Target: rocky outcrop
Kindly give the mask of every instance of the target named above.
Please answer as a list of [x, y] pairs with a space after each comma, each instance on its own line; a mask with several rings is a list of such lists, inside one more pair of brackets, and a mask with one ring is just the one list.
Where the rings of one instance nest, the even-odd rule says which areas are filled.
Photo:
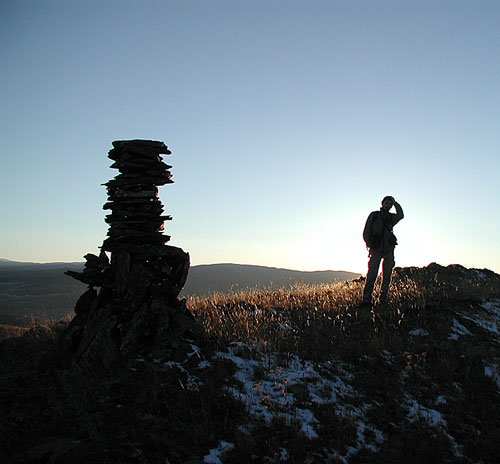
[[120, 174], [106, 184], [109, 201], [102, 207], [112, 212], [106, 216], [106, 222], [110, 225], [107, 236], [102, 245], [100, 255], [87, 254], [83, 272], [67, 271], [66, 274], [88, 285], [88, 289], [78, 300], [75, 307], [76, 315], [61, 338], [61, 343], [75, 361], [108, 366], [141, 352], [160, 352], [170, 359], [183, 356], [182, 343], [188, 337], [195, 337], [202, 332], [185, 306], [185, 300], [179, 300], [178, 296], [185, 283], [189, 268], [189, 255], [180, 248], [166, 245], [170, 237], [163, 234], [164, 221], [172, 218], [163, 214], [163, 206], [158, 196], [158, 186], [171, 183], [170, 166], [164, 163], [161, 156], [172, 154], [163, 142], [143, 140], [114, 141], [108, 156], [114, 161], [111, 167], [119, 170]]

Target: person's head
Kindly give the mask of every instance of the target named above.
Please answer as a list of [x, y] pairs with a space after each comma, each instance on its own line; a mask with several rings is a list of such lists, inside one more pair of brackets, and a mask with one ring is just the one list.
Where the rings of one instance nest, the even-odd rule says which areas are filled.
[[382, 203], [382, 208], [387, 211], [389, 211], [393, 206], [395, 201], [393, 197], [391, 196], [387, 196], [383, 198]]

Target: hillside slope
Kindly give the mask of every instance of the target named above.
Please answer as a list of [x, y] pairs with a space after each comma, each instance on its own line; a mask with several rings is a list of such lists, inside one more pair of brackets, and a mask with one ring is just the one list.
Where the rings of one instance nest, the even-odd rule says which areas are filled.
[[183, 359], [171, 359], [160, 347], [154, 355], [143, 353], [117, 369], [99, 374], [80, 367], [66, 371], [57, 371], [59, 353], [54, 340], [60, 328], [39, 328], [0, 343], [0, 460], [17, 462], [200, 463], [284, 462], [295, 463], [497, 463], [500, 450], [500, 275], [490, 271], [431, 265], [425, 268], [396, 268], [389, 303], [361, 313], [357, 310], [363, 287], [362, 279], [337, 284], [267, 291], [256, 291], [192, 299], [188, 305], [206, 334], [205, 340], [191, 341], [191, 349]]
[[65, 315], [73, 312], [74, 305], [79, 297], [86, 289], [85, 285], [64, 275], [64, 271], [69, 269], [79, 271], [84, 267], [81, 263], [55, 263], [47, 264], [4, 262], [0, 264], [0, 324], [8, 324], [20, 326], [27, 326], [32, 318], [40, 320], [46, 317], [54, 319], [60, 319]]

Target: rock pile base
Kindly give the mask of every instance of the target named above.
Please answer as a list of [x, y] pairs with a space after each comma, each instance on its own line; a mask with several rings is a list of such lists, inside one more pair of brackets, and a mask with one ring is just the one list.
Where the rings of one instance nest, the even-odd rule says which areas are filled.
[[[179, 300], [178, 296], [185, 283], [189, 268], [189, 255], [179, 248], [166, 245], [170, 237], [163, 235], [163, 222], [172, 218], [163, 214], [163, 206], [159, 200], [157, 186], [172, 183], [169, 165], [164, 164], [160, 155], [171, 153], [163, 142], [139, 140], [113, 142], [113, 147], [108, 156], [115, 161], [111, 167], [119, 170], [120, 174], [105, 184], [108, 192], [108, 201], [103, 208], [112, 212], [105, 219], [110, 226], [99, 256], [87, 254], [83, 272], [66, 271], [66, 274], [87, 284], [89, 288], [78, 300], [75, 307], [76, 315], [61, 338], [61, 343], [75, 361], [108, 366], [140, 353], [150, 352], [172, 359], [184, 356], [183, 344], [188, 337], [197, 338], [202, 332], [185, 306], [185, 300]], [[106, 252], [111, 253], [111, 259]]]

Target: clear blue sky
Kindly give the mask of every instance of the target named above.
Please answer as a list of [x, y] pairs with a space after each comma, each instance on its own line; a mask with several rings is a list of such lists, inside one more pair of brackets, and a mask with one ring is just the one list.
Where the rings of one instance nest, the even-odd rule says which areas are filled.
[[107, 156], [112, 140], [140, 138], [164, 141], [174, 152], [165, 162], [172, 164], [175, 183], [159, 190], [167, 213], [175, 218], [165, 226], [172, 242], [190, 253], [192, 264], [227, 262], [256, 264], [304, 270], [339, 269], [365, 273], [367, 256], [361, 234], [368, 213], [379, 208], [383, 195], [394, 195], [404, 208], [405, 218], [395, 229], [400, 244], [396, 250], [397, 266], [424, 266], [432, 262], [500, 270], [499, 176], [500, 172], [500, 1], [354, 1], [201, 0], [179, 1], [36, 1], [10, 0], [0, 3], [1, 84], [0, 257], [20, 261], [80, 261], [87, 252], [97, 253], [107, 231], [102, 206], [106, 200], [106, 189], [100, 185], [116, 175]]

